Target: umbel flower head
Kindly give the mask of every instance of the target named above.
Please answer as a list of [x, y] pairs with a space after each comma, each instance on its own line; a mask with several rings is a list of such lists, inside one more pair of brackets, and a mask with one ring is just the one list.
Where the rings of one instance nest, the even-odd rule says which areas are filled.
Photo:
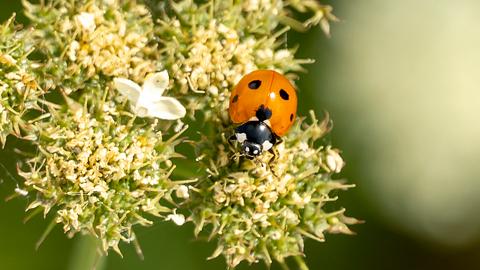
[[[275, 149], [277, 153], [276, 158], [266, 152], [256, 160], [250, 160], [239, 154], [239, 148], [230, 144], [227, 140], [233, 132], [233, 126], [227, 114], [230, 92], [243, 75], [255, 69], [272, 69], [295, 79], [293, 72], [302, 70], [301, 64], [311, 60], [294, 59], [295, 49], [286, 48], [284, 34], [292, 27], [302, 30], [311, 25], [322, 24], [324, 30], [328, 31], [328, 20], [334, 19], [330, 7], [321, 5], [314, 1], [208, 1], [202, 5], [195, 1], [180, 1], [161, 6], [160, 24], [155, 31], [161, 41], [162, 61], [174, 78], [173, 91], [184, 99], [192, 116], [200, 116], [206, 121], [202, 136], [193, 145], [201, 176], [197, 184], [192, 187], [193, 192], [183, 207], [192, 213], [187, 220], [194, 222], [196, 234], [209, 231], [209, 239], [217, 241], [218, 246], [211, 258], [222, 255], [226, 258], [228, 266], [233, 268], [243, 261], [251, 263], [263, 261], [269, 265], [273, 259], [283, 263], [286, 257], [303, 255], [303, 245], [305, 237], [324, 242], [324, 233], [352, 233], [346, 225], [357, 223], [355, 219], [344, 216], [344, 209], [331, 212], [324, 210], [325, 204], [336, 199], [330, 192], [352, 186], [332, 178], [344, 165], [338, 150], [320, 141], [328, 130], [328, 118], [319, 124], [312, 113], [311, 125], [300, 118]], [[301, 12], [314, 12], [313, 17], [302, 24], [291, 17], [292, 8]]]
[[[302, 70], [301, 64], [311, 62], [311, 60], [299, 59], [294, 58], [295, 49], [283, 47], [284, 35], [290, 26], [280, 27], [282, 19], [288, 18], [289, 11], [286, 7], [292, 2], [299, 1], [245, 1], [234, 3], [227, 1], [208, 1], [204, 4], [199, 4], [195, 1], [185, 0], [166, 4], [160, 12], [160, 21], [156, 29], [156, 33], [160, 41], [161, 60], [174, 78], [175, 84], [172, 90], [179, 95], [183, 96], [192, 115], [197, 111], [201, 111], [207, 120], [228, 122], [227, 111], [230, 91], [243, 75], [257, 69], [272, 69], [283, 73]], [[324, 6], [319, 6], [318, 12], [322, 11]], [[288, 23], [297, 22], [291, 18]]]
[[[344, 209], [326, 211], [324, 205], [336, 199], [331, 193], [351, 186], [333, 178], [345, 166], [339, 152], [321, 139], [329, 130], [329, 119], [318, 122], [313, 113], [309, 122], [300, 116], [281, 143], [275, 146], [276, 156], [266, 153], [253, 160], [246, 159], [227, 139], [234, 128], [227, 115], [230, 91], [243, 75], [257, 69], [272, 69], [292, 79], [299, 78], [297, 74], [309, 60], [294, 58], [296, 49], [288, 47], [286, 34], [291, 28], [302, 31], [313, 25], [320, 25], [328, 35], [329, 21], [337, 19], [331, 14], [331, 8], [312, 0], [180, 1], [146, 1], [150, 9], [138, 1], [117, 0], [41, 1], [37, 5], [23, 0], [25, 11], [32, 24], [32, 34], [20, 36], [8, 23], [0, 42], [9, 46], [0, 47], [0, 81], [1, 105], [9, 111], [5, 115], [0, 108], [1, 135], [15, 133], [24, 122], [22, 112], [39, 102], [43, 106], [33, 121], [29, 121], [29, 136], [35, 137], [33, 158], [19, 162], [19, 173], [25, 180], [17, 194], [32, 197], [33, 201], [27, 208], [52, 214], [68, 236], [78, 233], [91, 234], [101, 240], [103, 251], [113, 249], [119, 252], [118, 243], [135, 241], [134, 225], [151, 226], [153, 215], [180, 225], [188, 221], [194, 224], [196, 234], [208, 232], [218, 246], [212, 257], [223, 255], [231, 268], [243, 261], [251, 263], [263, 261], [270, 265], [273, 259], [283, 263], [286, 257], [303, 255], [304, 238], [324, 241], [324, 233], [351, 233], [347, 226], [357, 221], [344, 215]], [[168, 120], [181, 118], [188, 113], [185, 123], [196, 124], [195, 117], [201, 118], [203, 124], [190, 133], [188, 141], [195, 151], [181, 155], [175, 147], [182, 142], [182, 121], [175, 128]], [[175, 158], [185, 156], [191, 159], [189, 170], [197, 172], [198, 181], [172, 181]], [[312, 14], [311, 18], [301, 23], [293, 16], [299, 12]], [[27, 61], [29, 49], [22, 42], [35, 49], [35, 65]], [[50, 91], [47, 97], [43, 96], [39, 86]]]
[[39, 86], [36, 78], [33, 72], [32, 63], [27, 57], [31, 53], [32, 49], [25, 40], [30, 33], [28, 30], [22, 30], [17, 26], [14, 25], [15, 16], [12, 16], [9, 20], [0, 25], [0, 146], [4, 146], [8, 135], [12, 134], [18, 137], [22, 137], [26, 139], [31, 139], [31, 135], [21, 131], [27, 131], [30, 123], [26, 115], [28, 111], [40, 109], [38, 102], [40, 97], [44, 93]]
[[28, 168], [19, 173], [25, 180], [25, 190], [37, 195], [27, 209], [42, 208], [45, 215], [53, 209], [56, 222], [63, 224], [64, 231], [71, 236], [78, 232], [93, 234], [99, 238], [105, 251], [111, 248], [119, 252], [118, 245], [120, 241], [132, 242], [135, 238], [132, 226], [137, 224], [147, 226], [153, 223], [148, 216], [166, 216], [175, 212], [170, 207], [176, 204], [172, 195], [180, 184], [169, 179], [175, 167], [170, 159], [178, 156], [174, 149], [180, 142], [176, 135], [165, 141], [163, 132], [157, 130], [157, 122], [137, 126], [131, 117], [125, 116], [125, 112], [119, 111], [114, 102], [105, 102], [101, 107], [101, 112], [69, 101], [70, 105], [67, 111], [53, 111], [51, 121], [37, 124], [39, 136], [38, 144], [39, 154], [28, 162]]
[[206, 229], [210, 232], [210, 238], [218, 238], [218, 247], [212, 257], [222, 254], [226, 257], [228, 267], [234, 267], [244, 260], [252, 264], [261, 260], [268, 264], [274, 259], [282, 263], [286, 257], [303, 255], [304, 237], [324, 242], [324, 232], [353, 234], [346, 225], [358, 223], [356, 219], [344, 216], [344, 209], [331, 212], [324, 210], [324, 205], [338, 198], [330, 194], [336, 190], [345, 190], [353, 186], [338, 180], [331, 180], [332, 175], [339, 172], [344, 164], [337, 149], [319, 144], [320, 140], [328, 131], [328, 117], [319, 123], [312, 112], [310, 125], [303, 118], [297, 121], [281, 144], [277, 145], [277, 158], [266, 152], [259, 160], [247, 159], [237, 154], [238, 149], [226, 143], [228, 129], [219, 129], [221, 135], [215, 140], [206, 138], [195, 148], [208, 175], [196, 185], [189, 207], [194, 210], [189, 218], [194, 222], [197, 234]]
[[102, 76], [127, 78], [137, 82], [142, 82], [146, 75], [156, 71], [159, 63], [155, 60], [157, 52], [155, 42], [153, 42], [153, 21], [147, 8], [136, 1], [116, 0], [46, 1], [39, 4], [32, 4], [24, 0], [25, 13], [35, 27], [33, 35], [37, 49], [45, 58], [43, 69], [50, 80], [43, 82], [49, 87], [61, 87], [67, 94], [87, 86], [97, 88], [101, 91]]
[[[19, 173], [26, 181], [18, 194], [35, 198], [27, 209], [43, 210], [44, 214], [53, 213], [54, 221], [63, 225], [64, 232], [71, 236], [79, 232], [93, 235], [102, 241], [102, 250], [107, 251], [111, 248], [119, 252], [118, 245], [120, 241], [131, 242], [135, 240], [133, 225], [147, 226], [154, 223], [149, 217], [156, 216], [181, 224], [182, 215], [176, 212], [177, 202], [185, 197], [173, 195], [183, 182], [173, 182], [170, 177], [175, 167], [171, 159], [180, 157], [175, 148], [181, 141], [182, 130], [170, 131], [171, 124], [157, 119], [179, 119], [186, 113], [184, 108], [174, 97], [152, 96], [156, 94], [161, 95], [169, 85], [168, 73], [164, 72], [156, 73], [160, 64], [156, 59], [158, 54], [153, 38], [153, 21], [147, 8], [135, 1], [111, 0], [83, 0], [79, 1], [41, 1], [38, 5], [23, 1], [26, 14], [32, 23], [32, 32], [24, 38], [35, 50], [38, 84], [50, 91], [51, 95], [39, 98], [43, 103], [42, 113], [31, 126], [31, 134], [35, 137], [33, 159], [19, 161]], [[127, 98], [133, 106], [128, 106], [124, 94], [114, 87], [119, 80], [132, 87]], [[143, 90], [138, 87], [143, 82]]]

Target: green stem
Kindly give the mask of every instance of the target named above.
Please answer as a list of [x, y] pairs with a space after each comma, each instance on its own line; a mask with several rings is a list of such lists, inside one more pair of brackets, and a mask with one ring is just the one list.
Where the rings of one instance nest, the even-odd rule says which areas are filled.
[[299, 256], [294, 256], [294, 258], [299, 268], [299, 270], [309, 270], [309, 269], [304, 260], [303, 257]]
[[281, 261], [283, 262], [279, 262], [279, 264], [282, 270], [290, 270], [290, 269], [286, 263], [285, 261]]
[[56, 223], [54, 219], [53, 218], [43, 233], [38, 241], [37, 240], [36, 246], [36, 250], [38, 250], [40, 246], [52, 230], [55, 227]]
[[76, 240], [76, 242], [74, 246], [73, 253], [68, 266], [68, 270], [101, 270], [106, 269], [106, 257], [100, 253], [100, 244], [98, 240], [92, 236], [79, 236]]

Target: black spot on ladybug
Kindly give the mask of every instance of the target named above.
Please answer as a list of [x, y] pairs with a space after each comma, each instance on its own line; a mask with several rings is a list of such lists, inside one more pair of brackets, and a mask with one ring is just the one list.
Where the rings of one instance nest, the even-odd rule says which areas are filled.
[[234, 103], [238, 101], [238, 95], [235, 95], [232, 100], [232, 103]]
[[271, 110], [267, 108], [262, 104], [257, 110], [256, 113], [256, 117], [257, 117], [259, 121], [264, 121], [270, 119], [272, 115], [272, 111]]
[[254, 80], [250, 82], [249, 81], [248, 87], [253, 90], [254, 90], [258, 89], [261, 85], [261, 81], [259, 80]]
[[293, 120], [294, 115], [292, 113], [290, 116], [290, 121], [294, 121]]
[[280, 92], [279, 92], [282, 99], [287, 100], [289, 100], [289, 95], [284, 89], [280, 89]]

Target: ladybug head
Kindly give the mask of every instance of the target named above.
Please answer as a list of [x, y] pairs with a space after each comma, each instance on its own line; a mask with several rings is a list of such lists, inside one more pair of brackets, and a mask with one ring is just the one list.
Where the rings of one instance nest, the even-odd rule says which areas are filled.
[[270, 129], [266, 123], [259, 121], [248, 121], [235, 129], [235, 136], [236, 140], [240, 143], [242, 148], [242, 152], [248, 157], [254, 157], [260, 155], [264, 151], [268, 150], [275, 144], [276, 140], [275, 136]]
[[242, 151], [245, 155], [253, 157], [260, 155], [262, 151], [262, 146], [259, 144], [253, 142], [245, 141], [242, 144]]

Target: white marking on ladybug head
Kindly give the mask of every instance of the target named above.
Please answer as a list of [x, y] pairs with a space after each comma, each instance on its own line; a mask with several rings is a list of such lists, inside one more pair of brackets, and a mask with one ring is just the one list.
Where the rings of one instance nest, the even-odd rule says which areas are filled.
[[257, 155], [259, 152], [258, 150], [255, 150], [254, 149], [253, 154]]
[[263, 123], [264, 123], [269, 127], [271, 128], [271, 124], [269, 120], [267, 119], [268, 120], [264, 120]]
[[264, 151], [267, 151], [272, 148], [273, 144], [269, 141], [266, 141], [262, 143], [262, 147]]
[[255, 116], [254, 116], [250, 118], [249, 121], [259, 121], [259, 119]]
[[248, 148], [250, 147], [245, 147], [245, 152], [247, 152], [248, 153], [250, 149]]
[[239, 143], [243, 143], [247, 138], [246, 134], [244, 133], [236, 133], [235, 136], [236, 134], [236, 138]]

